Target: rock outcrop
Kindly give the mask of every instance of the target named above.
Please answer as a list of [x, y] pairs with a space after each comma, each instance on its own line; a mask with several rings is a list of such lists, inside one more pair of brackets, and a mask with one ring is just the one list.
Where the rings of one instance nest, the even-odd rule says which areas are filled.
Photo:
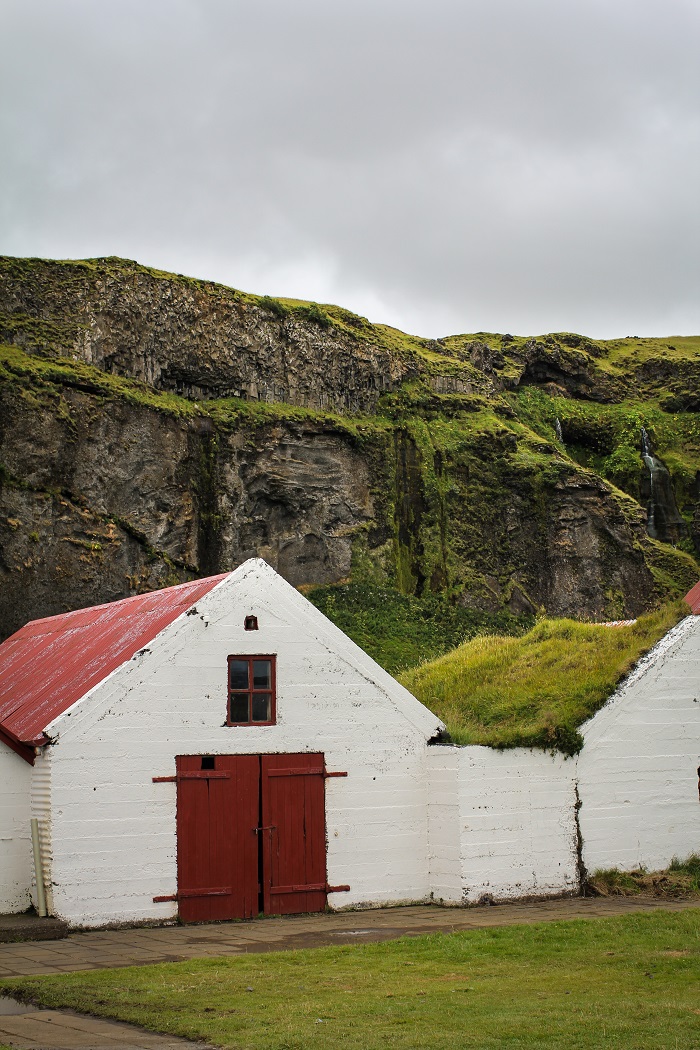
[[[337, 308], [278, 303], [199, 282], [159, 274], [114, 260], [73, 264], [8, 259], [0, 270], [0, 306], [4, 348], [0, 372], [0, 635], [5, 636], [29, 619], [228, 569], [254, 554], [264, 557], [296, 586], [366, 578], [413, 593], [434, 591], [468, 606], [602, 619], [632, 615], [694, 581], [699, 568], [690, 555], [649, 539], [639, 492], [624, 493], [592, 469], [585, 456], [555, 440], [552, 422], [542, 421], [518, 392], [534, 386], [539, 412], [552, 396], [601, 405], [621, 397], [622, 380], [595, 371], [599, 348], [575, 336], [548, 341], [460, 337], [430, 343], [378, 328]], [[589, 433], [573, 416], [564, 420], [563, 436]]]

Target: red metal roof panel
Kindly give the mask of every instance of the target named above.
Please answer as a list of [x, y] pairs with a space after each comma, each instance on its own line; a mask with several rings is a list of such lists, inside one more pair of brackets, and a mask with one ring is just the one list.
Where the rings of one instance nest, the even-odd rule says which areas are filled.
[[697, 615], [700, 615], [700, 580], [686, 595], [684, 600], [690, 607], [692, 612]]
[[49, 724], [113, 671], [143, 648], [182, 613], [192, 606], [229, 574], [223, 574], [109, 603], [30, 622], [0, 645], [0, 733], [11, 746], [15, 743], [29, 745], [42, 742], [41, 734]]

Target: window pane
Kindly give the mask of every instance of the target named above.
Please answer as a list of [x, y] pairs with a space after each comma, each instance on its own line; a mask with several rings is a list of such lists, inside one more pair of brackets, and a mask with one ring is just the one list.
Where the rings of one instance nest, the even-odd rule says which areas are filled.
[[249, 667], [248, 661], [242, 660], [232, 660], [230, 663], [230, 685], [231, 689], [242, 690], [247, 690], [249, 687], [248, 683]]
[[230, 700], [230, 722], [249, 722], [248, 699], [248, 693], [238, 694], [232, 693]]
[[258, 689], [271, 689], [271, 661], [267, 660], [255, 660], [253, 663], [253, 672], [254, 684], [253, 688]]
[[270, 721], [271, 715], [271, 698], [270, 694], [253, 694], [253, 698], [252, 705], [253, 709], [252, 722], [263, 722]]

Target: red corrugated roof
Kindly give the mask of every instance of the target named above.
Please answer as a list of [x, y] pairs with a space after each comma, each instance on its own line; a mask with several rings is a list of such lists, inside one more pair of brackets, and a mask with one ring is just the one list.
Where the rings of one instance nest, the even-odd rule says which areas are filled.
[[0, 737], [28, 760], [33, 761], [33, 746], [46, 742], [42, 732], [52, 721], [114, 670], [151, 642], [161, 631], [229, 574], [223, 574], [105, 604], [30, 622], [0, 645]]
[[697, 615], [700, 615], [700, 580], [687, 594], [684, 600], [690, 607], [692, 612]]

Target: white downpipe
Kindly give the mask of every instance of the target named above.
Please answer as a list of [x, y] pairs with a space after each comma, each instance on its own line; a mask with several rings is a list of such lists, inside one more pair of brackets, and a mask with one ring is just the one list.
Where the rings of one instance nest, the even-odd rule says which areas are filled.
[[37, 894], [38, 915], [46, 918], [47, 914], [43, 867], [40, 848], [38, 822], [38, 818], [31, 818], [31, 833]]

